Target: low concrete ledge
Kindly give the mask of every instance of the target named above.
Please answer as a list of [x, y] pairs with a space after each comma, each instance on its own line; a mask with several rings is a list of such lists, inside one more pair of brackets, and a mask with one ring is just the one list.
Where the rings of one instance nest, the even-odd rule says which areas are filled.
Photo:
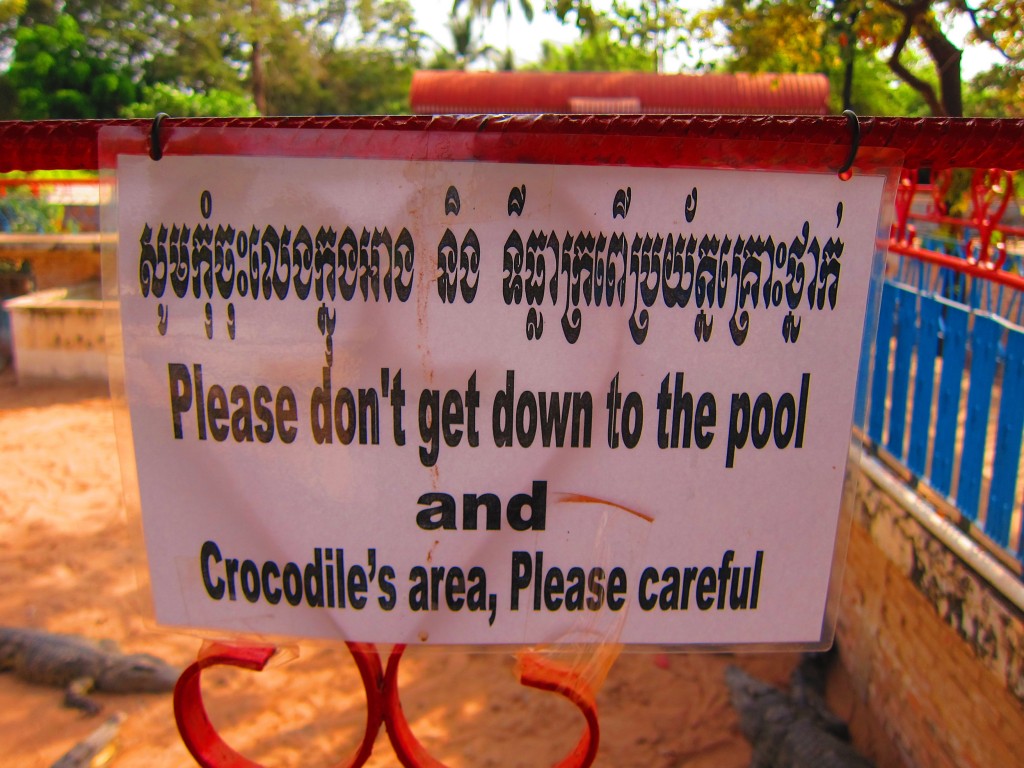
[[912, 492], [874, 458], [861, 457], [837, 632], [840, 657], [857, 697], [882, 725], [905, 766], [974, 766], [1017, 765], [1024, 748], [1024, 589], [1014, 574]]
[[71, 287], [36, 292], [4, 302], [4, 309], [10, 314], [12, 347], [15, 369], [19, 380], [38, 379], [85, 379], [106, 380], [108, 375], [106, 345], [106, 312], [113, 309], [113, 303], [101, 300], [98, 281]]

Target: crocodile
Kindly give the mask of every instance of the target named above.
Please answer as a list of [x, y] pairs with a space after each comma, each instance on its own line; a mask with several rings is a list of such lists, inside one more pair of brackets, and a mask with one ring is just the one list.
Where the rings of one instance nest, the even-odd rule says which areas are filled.
[[87, 695], [94, 691], [112, 693], [132, 693], [165, 692], [173, 690], [180, 672], [157, 657], [147, 654], [124, 654], [110, 641], [97, 641], [76, 635], [56, 634], [38, 630], [0, 626], [0, 671], [11, 671], [16, 677], [29, 683], [65, 688], [64, 704], [94, 715], [102, 707]]
[[753, 751], [750, 768], [873, 768], [873, 764], [857, 752], [850, 742], [846, 724], [825, 708], [823, 702], [808, 682], [807, 665], [801, 665], [794, 674], [792, 691], [788, 693], [754, 677], [738, 667], [728, 666], [725, 677], [733, 705], [739, 717], [740, 729], [751, 744]]

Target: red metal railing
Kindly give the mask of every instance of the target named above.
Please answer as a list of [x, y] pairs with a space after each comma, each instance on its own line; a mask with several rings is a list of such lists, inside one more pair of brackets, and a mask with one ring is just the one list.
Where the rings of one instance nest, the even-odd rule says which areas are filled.
[[[821, 157], [808, 158], [807, 146], [850, 148], [851, 138], [846, 117], [739, 116], [655, 116], [567, 115], [511, 116], [479, 115], [471, 116], [217, 118], [184, 118], [164, 120], [162, 129], [172, 136], [175, 127], [393, 130], [417, 133], [447, 131], [485, 135], [578, 135], [582, 137], [644, 137], [709, 141], [756, 142], [750, 156], [777, 166], [779, 157], [821, 164]], [[860, 148], [889, 149], [900, 152], [907, 168], [1024, 168], [1024, 119], [899, 118], [861, 117]], [[151, 120], [43, 121], [0, 121], [0, 171], [62, 169], [99, 169], [97, 135], [106, 126], [134, 126], [148, 130]], [[719, 148], [706, 145], [704, 154], [713, 157]], [[734, 147], [722, 161], [736, 157]], [[794, 146], [797, 153], [785, 150]]]
[[[929, 495], [964, 528], [968, 529], [1019, 574], [1024, 553], [1022, 537], [1021, 434], [1024, 429], [1024, 405], [1019, 394], [1024, 382], [1024, 327], [1024, 276], [1021, 272], [1021, 247], [1024, 228], [1002, 221], [1015, 199], [1013, 174], [997, 169], [976, 169], [962, 195], [970, 202], [965, 216], [951, 216], [952, 171], [940, 169], [930, 185], [917, 185], [916, 173], [905, 171], [897, 193], [891, 238], [879, 245], [901, 259], [890, 266], [882, 291], [866, 422], [868, 440], [910, 475], [919, 493]], [[948, 229], [952, 237], [918, 231], [923, 223]], [[924, 211], [912, 209], [921, 194], [930, 198]]]
[[[896, 252], [982, 277], [988, 275], [990, 279], [1020, 288], [1024, 286], [1024, 282], [1012, 279], [1008, 282], [997, 274], [1004, 266], [1007, 255], [1006, 237], [1024, 237], [1024, 228], [1001, 222], [1010, 203], [1014, 198], [1014, 178], [1012, 173], [998, 169], [975, 169], [969, 188], [971, 207], [968, 217], [949, 216], [950, 203], [947, 199], [952, 181], [952, 170], [945, 168], [937, 171], [933, 185], [918, 185], [915, 173], [904, 173], [895, 201], [896, 220], [894, 224], [890, 248]], [[977, 239], [970, 235], [965, 243], [966, 261], [958, 260], [954, 263], [944, 259], [936, 260], [920, 249], [914, 249], [912, 244], [916, 236], [916, 228], [910, 221], [928, 222], [962, 230], [966, 233], [977, 231]], [[931, 204], [926, 212], [912, 212], [912, 205], [919, 191], [931, 194]], [[993, 241], [993, 236], [999, 234], [999, 239]]]

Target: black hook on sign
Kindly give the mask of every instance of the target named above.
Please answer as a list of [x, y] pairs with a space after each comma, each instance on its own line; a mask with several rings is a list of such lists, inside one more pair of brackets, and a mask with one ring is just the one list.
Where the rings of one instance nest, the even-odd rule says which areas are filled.
[[852, 140], [850, 152], [845, 163], [838, 171], [838, 175], [844, 180], [847, 180], [853, 175], [851, 170], [856, 158], [859, 149], [861, 138], [861, 130], [858, 116], [854, 111], [847, 109], [842, 113], [847, 119], [852, 136]]
[[160, 140], [160, 129], [162, 121], [170, 116], [164, 112], [160, 112], [155, 116], [151, 127], [150, 138], [150, 156], [152, 160], [158, 161], [162, 158], [163, 152]]

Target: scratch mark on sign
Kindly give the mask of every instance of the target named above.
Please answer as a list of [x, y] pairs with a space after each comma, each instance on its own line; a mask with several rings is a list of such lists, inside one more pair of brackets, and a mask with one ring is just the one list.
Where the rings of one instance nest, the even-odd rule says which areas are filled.
[[565, 503], [599, 504], [609, 506], [626, 512], [650, 523], [654, 523], [654, 518], [652, 515], [642, 512], [612, 501], [584, 494], [574, 493], [564, 493], [560, 492], [555, 494], [557, 501]]

